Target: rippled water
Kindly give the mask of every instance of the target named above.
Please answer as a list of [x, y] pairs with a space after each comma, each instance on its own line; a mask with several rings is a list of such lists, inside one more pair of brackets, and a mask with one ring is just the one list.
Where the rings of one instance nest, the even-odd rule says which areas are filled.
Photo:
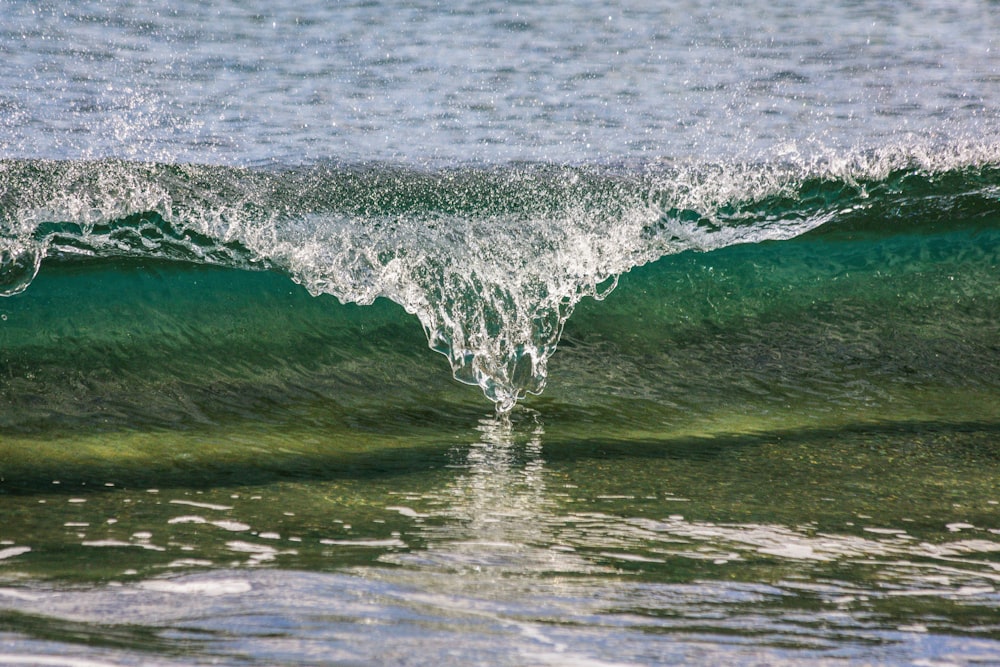
[[[677, 662], [907, 662], [918, 658], [962, 664], [996, 657], [998, 556], [996, 425], [911, 423], [652, 438], [580, 437], [576, 424], [520, 411], [513, 424], [484, 417], [471, 443], [454, 433], [396, 439], [272, 427], [184, 434], [107, 435], [43, 443], [23, 441], [47, 460], [35, 470], [63, 470], [67, 477], [4, 499], [3, 659], [16, 663], [38, 653], [68, 656], [66, 662], [193, 664], [215, 662], [337, 663], [662, 664]], [[130, 468], [121, 464], [124, 453], [138, 458]]]
[[541, 6], [512, 2], [462, 3], [276, 2], [146, 4], [83, 2], [67, 6], [14, 1], [3, 9], [0, 141], [8, 153], [48, 157], [107, 156], [209, 162], [360, 160], [454, 161], [527, 159], [553, 162], [631, 160], [639, 156], [674, 159], [809, 153], [825, 148], [866, 148], [911, 137], [953, 137], [997, 131], [1000, 83], [996, 51], [999, 18], [989, 2], [854, 3], [850, 2], [748, 3], [736, 8], [698, 2], [605, 4], [585, 1]]
[[0, 5], [0, 532], [0, 665], [453, 665], [854, 664], [963, 665], [1000, 663], [1000, 65], [995, 2], [757, 2], [726, 8], [698, 2], [660, 3], [201, 2], [48, 4], [13, 0]]

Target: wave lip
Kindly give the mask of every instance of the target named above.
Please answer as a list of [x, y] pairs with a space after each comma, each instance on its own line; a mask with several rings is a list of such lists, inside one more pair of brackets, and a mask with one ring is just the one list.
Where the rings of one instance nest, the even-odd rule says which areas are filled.
[[380, 296], [393, 300], [420, 320], [430, 347], [447, 357], [456, 380], [479, 386], [500, 411], [508, 411], [524, 396], [544, 390], [548, 361], [558, 345], [565, 322], [583, 297], [605, 298], [624, 272], [669, 254], [690, 250], [706, 251], [735, 244], [789, 239], [814, 229], [914, 223], [910, 220], [989, 215], [1000, 199], [1000, 147], [982, 146], [939, 152], [890, 150], [840, 159], [794, 163], [587, 168], [529, 164], [431, 171], [387, 165], [319, 165], [282, 170], [258, 170], [202, 165], [143, 164], [118, 161], [62, 162], [11, 160], [0, 162], [0, 293], [9, 297], [27, 288], [46, 256], [157, 258], [238, 268], [280, 270], [315, 294], [332, 294], [345, 303], [369, 304]]

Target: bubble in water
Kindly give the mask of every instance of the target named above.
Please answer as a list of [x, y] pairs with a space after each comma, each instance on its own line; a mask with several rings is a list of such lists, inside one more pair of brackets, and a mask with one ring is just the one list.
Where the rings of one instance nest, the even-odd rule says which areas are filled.
[[26, 289], [37, 274], [39, 269], [43, 253], [40, 247], [15, 241], [12, 245], [0, 249], [0, 296], [10, 296], [21, 292]]

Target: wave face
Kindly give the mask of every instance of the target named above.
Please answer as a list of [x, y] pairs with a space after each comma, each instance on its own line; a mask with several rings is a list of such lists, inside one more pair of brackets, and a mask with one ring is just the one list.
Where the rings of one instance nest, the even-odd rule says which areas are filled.
[[933, 149], [899, 148], [796, 162], [705, 164], [652, 163], [597, 167], [573, 167], [538, 164], [424, 169], [387, 164], [346, 165], [327, 163], [283, 169], [140, 163], [115, 160], [83, 161], [6, 160], [0, 163], [0, 290], [9, 298], [28, 288], [45, 261], [162, 260], [283, 273], [315, 295], [331, 294], [344, 303], [367, 305], [384, 296], [418, 318], [431, 348], [447, 357], [456, 380], [478, 386], [501, 412], [546, 386], [548, 364], [570, 316], [583, 297], [606, 298], [622, 274], [668, 255], [790, 239], [809, 232], [842, 238], [976, 227], [996, 228], [1000, 219], [1000, 146], [952, 145]]

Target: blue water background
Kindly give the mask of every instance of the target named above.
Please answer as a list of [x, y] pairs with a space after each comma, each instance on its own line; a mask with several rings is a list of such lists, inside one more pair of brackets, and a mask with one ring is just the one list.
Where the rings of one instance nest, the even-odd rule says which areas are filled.
[[994, 1], [873, 2], [595, 2], [586, 0], [545, 3], [492, 2], [101, 2], [47, 3], [11, 0], [0, 5], [0, 152], [5, 156], [73, 159], [112, 156], [140, 160], [236, 163], [386, 160], [425, 163], [526, 160], [585, 163], [667, 159], [780, 159], [900, 144], [944, 145], [995, 137], [1000, 127], [1000, 14]]

